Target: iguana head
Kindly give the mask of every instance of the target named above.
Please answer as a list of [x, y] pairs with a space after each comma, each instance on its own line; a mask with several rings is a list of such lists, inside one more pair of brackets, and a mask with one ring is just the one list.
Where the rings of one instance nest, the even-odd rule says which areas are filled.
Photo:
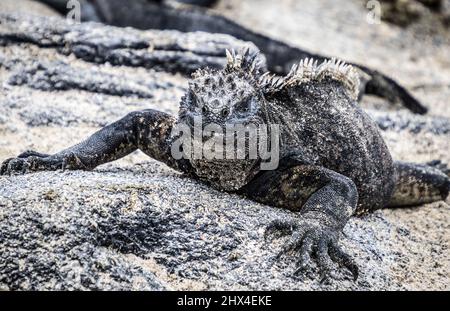
[[[262, 139], [268, 139], [260, 129], [265, 126], [266, 102], [261, 84], [261, 70], [258, 54], [253, 54], [248, 50], [238, 56], [234, 53], [227, 52], [228, 63], [222, 70], [202, 69], [194, 73], [187, 92], [181, 99], [178, 124], [184, 127], [181, 132], [176, 131], [174, 141], [183, 142], [182, 153], [189, 159], [198, 176], [221, 189], [234, 190], [238, 189], [248, 182], [259, 171], [260, 153], [259, 146]], [[200, 129], [201, 136], [196, 135]], [[186, 125], [189, 130], [185, 131]], [[199, 142], [203, 145], [195, 144]]]
[[241, 124], [243, 125], [252, 124], [257, 126], [263, 122], [261, 116], [261, 108], [264, 103], [264, 97], [259, 82], [261, 75], [260, 70], [260, 64], [258, 54], [246, 50], [243, 54], [237, 55], [233, 52], [227, 52], [228, 63], [222, 70], [216, 70], [207, 68], [198, 70], [194, 73], [190, 82], [188, 91], [182, 99], [180, 106], [179, 120], [192, 126], [194, 118], [201, 118], [203, 126], [210, 124], [215, 124], [223, 128], [230, 125]]

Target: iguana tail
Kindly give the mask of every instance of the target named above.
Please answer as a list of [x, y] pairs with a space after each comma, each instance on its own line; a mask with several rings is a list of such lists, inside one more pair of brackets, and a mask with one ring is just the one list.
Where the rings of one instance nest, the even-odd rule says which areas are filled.
[[396, 179], [395, 189], [388, 207], [409, 206], [418, 205], [437, 201], [444, 200], [448, 197], [450, 189], [450, 179], [448, 175], [450, 172], [440, 161], [433, 161], [426, 164], [419, 164], [400, 162], [395, 162], [396, 175]]

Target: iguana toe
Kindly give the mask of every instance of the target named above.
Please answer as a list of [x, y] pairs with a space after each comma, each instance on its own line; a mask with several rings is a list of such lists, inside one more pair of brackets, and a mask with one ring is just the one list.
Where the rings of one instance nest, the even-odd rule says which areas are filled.
[[359, 269], [357, 265], [353, 259], [352, 260], [351, 256], [344, 252], [337, 243], [331, 243], [329, 249], [329, 254], [332, 260], [337, 263], [341, 266], [347, 268], [352, 274], [355, 281], [357, 280], [359, 273]]
[[10, 158], [6, 160], [2, 163], [2, 164], [0, 168], [0, 175], [7, 175], [8, 173], [9, 162], [14, 158]]
[[275, 238], [277, 238], [292, 234], [292, 233], [297, 227], [298, 222], [295, 221], [291, 219], [276, 219], [272, 221], [267, 226], [264, 233], [264, 239], [267, 240], [272, 240]]
[[43, 158], [50, 156], [51, 155], [45, 154], [31, 150], [28, 150], [22, 153], [17, 156], [19, 158], [27, 158], [32, 156], [36, 157]]

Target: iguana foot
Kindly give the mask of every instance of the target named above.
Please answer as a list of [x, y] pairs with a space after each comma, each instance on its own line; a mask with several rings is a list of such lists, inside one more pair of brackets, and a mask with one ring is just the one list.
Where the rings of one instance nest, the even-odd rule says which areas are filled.
[[34, 157], [25, 158], [21, 157], [16, 157], [18, 158], [10, 158], [4, 161], [1, 166], [0, 171], [0, 175], [24, 174], [29, 171], [30, 167], [33, 167]]
[[3, 162], [0, 168], [0, 175], [12, 175], [25, 174], [31, 172], [50, 170], [67, 169], [88, 169], [73, 152], [69, 152], [63, 155], [53, 156], [33, 151], [27, 151], [22, 153], [17, 157], [8, 159]]
[[297, 268], [294, 274], [307, 273], [311, 270], [311, 265], [314, 257], [320, 272], [321, 282], [329, 282], [334, 262], [347, 269], [352, 273], [354, 281], [358, 276], [358, 267], [350, 256], [344, 252], [338, 244], [339, 235], [339, 231], [328, 226], [319, 224], [314, 220], [303, 219], [302, 221], [290, 219], [277, 219], [270, 223], [266, 228], [265, 237], [266, 238], [274, 234], [278, 237], [287, 235], [291, 235], [290, 239], [286, 242], [276, 257], [277, 261], [285, 254], [294, 252], [298, 254], [299, 258], [297, 264]]

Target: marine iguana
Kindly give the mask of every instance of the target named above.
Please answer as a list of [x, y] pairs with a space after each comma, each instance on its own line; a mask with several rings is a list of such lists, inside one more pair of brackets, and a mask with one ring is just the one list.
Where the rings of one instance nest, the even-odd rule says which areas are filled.
[[[416, 205], [446, 199], [450, 189], [450, 178], [438, 169], [431, 166], [393, 161], [376, 125], [358, 105], [359, 76], [352, 66], [333, 59], [321, 63], [311, 60], [302, 60], [282, 79], [261, 71], [257, 54], [247, 51], [241, 54], [228, 53], [228, 64], [222, 69], [201, 68], [193, 74], [186, 94], [181, 98], [178, 118], [152, 109], [133, 112], [100, 130], [82, 142], [52, 155], [29, 150], [2, 163], [0, 175], [64, 169], [75, 170], [91, 170], [100, 165], [123, 157], [138, 149], [172, 168], [221, 190], [237, 193], [260, 203], [292, 210], [291, 218], [274, 221], [267, 226], [266, 235], [271, 236], [275, 233], [292, 236], [280, 251], [280, 255], [297, 251], [299, 258], [297, 273], [309, 270], [313, 261], [317, 262], [323, 280], [329, 279], [334, 261], [349, 270], [356, 280], [359, 270], [351, 257], [341, 249], [338, 242], [343, 229], [351, 216], [364, 214], [384, 207]], [[248, 144], [244, 145], [244, 158], [196, 158], [191, 155], [196, 151], [176, 144], [182, 136], [175, 129], [180, 127], [195, 131], [198, 119], [202, 121], [202, 131], [210, 124], [217, 124], [221, 130], [235, 125], [276, 126], [279, 130], [270, 146], [278, 146], [279, 165], [273, 169], [262, 169], [263, 158], [260, 153], [255, 159], [250, 157]], [[219, 130], [200, 135], [202, 150], [211, 139], [221, 135]], [[253, 142], [260, 146], [264, 138], [258, 133]], [[237, 136], [231, 136], [231, 146], [235, 146]], [[180, 151], [183, 157], [175, 157], [174, 150]]]
[[[253, 42], [267, 59], [267, 65], [269, 70], [280, 75], [284, 75], [288, 73], [292, 65], [301, 59], [312, 58], [323, 61], [330, 57], [316, 54], [255, 32], [207, 8], [179, 3], [175, 1], [151, 0], [138, 0], [128, 1], [126, 7], [122, 0], [83, 0], [81, 4], [82, 13], [81, 17], [83, 21], [100, 21], [110, 25], [126, 27], [130, 26], [140, 29], [172, 29], [184, 32], [191, 32], [200, 31], [212, 33], [222, 33], [230, 35], [240, 40]], [[391, 78], [378, 71], [359, 64], [352, 64], [366, 74], [360, 86], [361, 90], [360, 94], [372, 94], [386, 99], [392, 103], [399, 103], [415, 113], [422, 114], [427, 113], [427, 108], [422, 104], [403, 87]], [[57, 9], [60, 13], [67, 14], [67, 0], [39, 0]], [[211, 4], [215, 1], [190, 0], [185, 2], [199, 5], [206, 4]]]

